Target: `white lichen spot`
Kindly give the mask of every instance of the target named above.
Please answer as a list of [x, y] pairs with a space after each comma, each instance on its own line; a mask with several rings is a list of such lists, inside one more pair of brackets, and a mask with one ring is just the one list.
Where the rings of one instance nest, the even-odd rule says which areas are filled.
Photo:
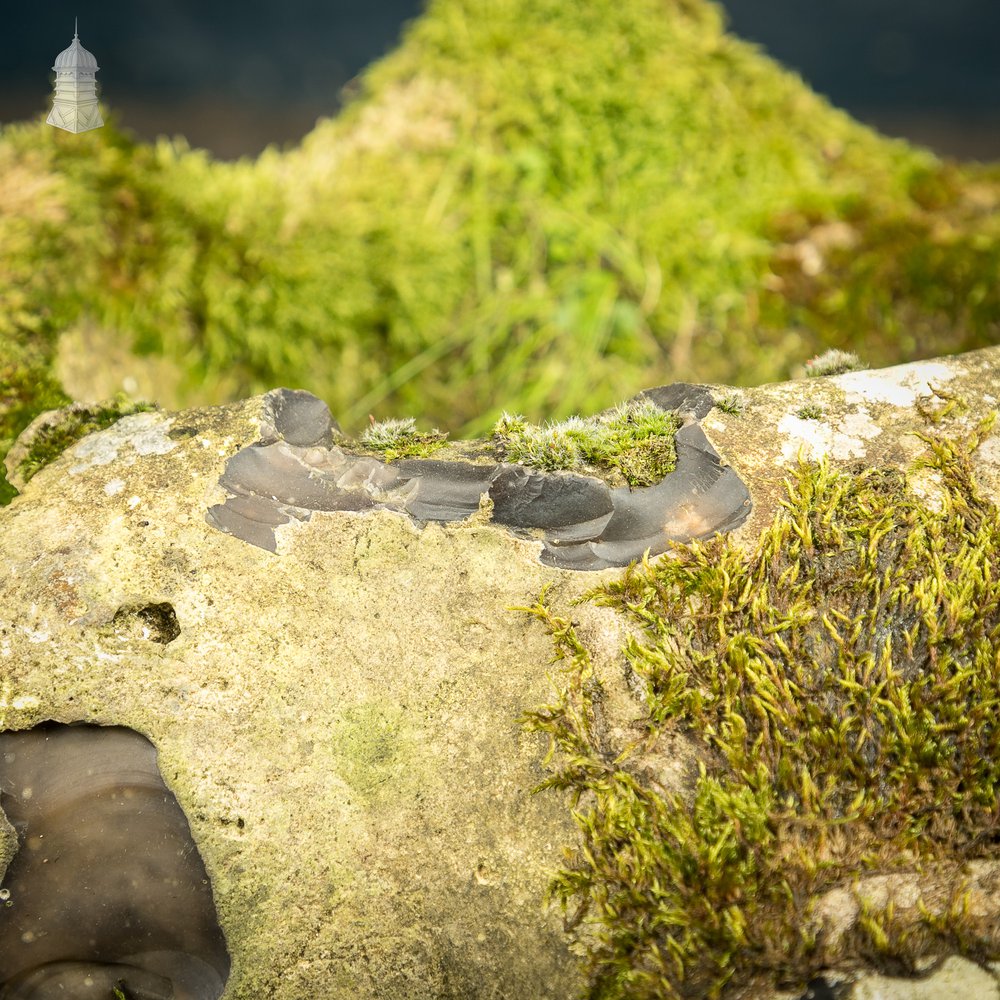
[[941, 484], [941, 477], [938, 471], [926, 468], [913, 471], [908, 477], [909, 486], [913, 492], [923, 503], [925, 507], [936, 513], [940, 513], [944, 507], [944, 491]]
[[939, 386], [955, 377], [955, 372], [947, 365], [940, 362], [920, 362], [885, 369], [851, 372], [834, 377], [833, 381], [845, 392], [847, 402], [882, 402], [901, 407], [913, 407], [919, 397], [931, 395], [932, 386]]
[[826, 421], [801, 418], [794, 414], [787, 414], [779, 421], [777, 429], [784, 439], [781, 446], [781, 457], [784, 465], [794, 464], [800, 454], [808, 460], [816, 460], [824, 456], [831, 456], [839, 460], [866, 457], [866, 442], [882, 433], [881, 428], [872, 420], [865, 407], [859, 407], [856, 411], [846, 414], [837, 428]]
[[109, 496], [115, 496], [123, 490], [125, 485], [124, 480], [115, 478], [107, 482], [104, 487], [104, 492]]
[[788, 412], [778, 422], [777, 429], [782, 438], [781, 455], [783, 464], [790, 465], [797, 461], [799, 455], [808, 460], [816, 460], [830, 452], [833, 434], [833, 430], [829, 424], [820, 421], [801, 418]]
[[[839, 431], [834, 436], [833, 455], [837, 458], [853, 457], [854, 452], [840, 454], [837, 448], [844, 442], [850, 442], [851, 449], [857, 446], [853, 443], [859, 440], [872, 440], [881, 434], [882, 430], [871, 418], [867, 410], [863, 407], [859, 407], [856, 411], [846, 414], [841, 421]], [[863, 444], [861, 454], [864, 454]]]
[[34, 630], [26, 626], [21, 626], [21, 630], [31, 643], [36, 644], [40, 644], [48, 641], [50, 637], [49, 633], [38, 630]]
[[1000, 469], [1000, 436], [993, 435], [981, 444], [975, 454], [977, 460]]
[[[72, 454], [79, 461], [69, 469], [71, 474], [79, 474], [95, 466], [109, 464], [119, 458], [119, 451], [126, 448], [140, 456], [159, 455], [165, 454], [176, 447], [176, 443], [167, 434], [174, 420], [152, 411], [145, 411], [124, 417], [106, 430], [89, 435], [71, 449]], [[125, 460], [129, 465], [135, 461], [134, 456], [127, 456]]]
[[134, 495], [127, 500], [127, 506], [131, 509], [135, 509], [142, 501], [140, 497]]
[[70, 474], [78, 474], [96, 465], [104, 465], [109, 464], [117, 458], [120, 442], [113, 437], [105, 437], [110, 432], [107, 431], [88, 436], [72, 449], [74, 456], [80, 461], [70, 469]]

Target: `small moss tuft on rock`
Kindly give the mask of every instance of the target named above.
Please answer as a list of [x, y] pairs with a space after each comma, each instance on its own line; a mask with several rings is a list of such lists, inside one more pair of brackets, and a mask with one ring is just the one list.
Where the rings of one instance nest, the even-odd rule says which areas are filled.
[[813, 358], [806, 362], [806, 374], [810, 376], [823, 376], [843, 374], [847, 372], [864, 370], [868, 367], [856, 354], [835, 349], [831, 349]]
[[447, 434], [436, 429], [429, 431], [418, 431], [415, 418], [392, 418], [379, 421], [372, 420], [369, 427], [363, 432], [360, 441], [364, 448], [381, 453], [385, 460], [390, 462], [400, 458], [413, 457], [426, 457], [441, 448], [447, 440]]
[[[643, 564], [589, 593], [589, 600], [614, 608], [640, 628], [624, 650], [644, 703], [631, 741], [602, 721], [603, 686], [576, 628], [541, 598], [531, 611], [549, 629], [565, 667], [556, 701], [526, 714], [527, 728], [548, 734], [559, 765], [542, 787], [570, 790], [581, 839], [549, 889], [588, 952], [591, 998], [720, 998], [754, 986], [800, 988], [821, 970], [861, 962], [912, 973], [922, 957], [956, 950], [982, 962], [1000, 957], [1000, 933], [994, 914], [970, 908], [963, 889], [964, 865], [998, 858], [1000, 762], [997, 692], [1000, 688], [1000, 510], [977, 488], [969, 457], [995, 424], [995, 412], [963, 437], [921, 435], [928, 449], [912, 471], [929, 466], [940, 482], [940, 506], [933, 510], [910, 489], [909, 474], [890, 467], [834, 471], [826, 464], [800, 464], [788, 482], [783, 511], [752, 546], [721, 538], [675, 547], [655, 564]], [[656, 759], [688, 740], [698, 761], [691, 787], [679, 790]], [[857, 887], [880, 878], [910, 879], [918, 897], [903, 907], [887, 893], [873, 903]], [[854, 899], [855, 917], [838, 931], [819, 904], [836, 892]]]
[[715, 406], [721, 411], [731, 415], [739, 415], [744, 411], [745, 405], [740, 395], [736, 393], [731, 393], [715, 401]]
[[796, 410], [796, 416], [804, 420], [818, 420], [822, 418], [824, 411], [822, 407], [817, 404], [808, 404]]
[[676, 453], [674, 439], [681, 422], [674, 414], [661, 409], [648, 399], [625, 403], [610, 412], [586, 419], [575, 417], [541, 427], [529, 423], [520, 417], [504, 413], [493, 428], [493, 437], [501, 457], [508, 461], [548, 470], [579, 470], [589, 465], [616, 475], [631, 487], [649, 486], [659, 481], [676, 466]]

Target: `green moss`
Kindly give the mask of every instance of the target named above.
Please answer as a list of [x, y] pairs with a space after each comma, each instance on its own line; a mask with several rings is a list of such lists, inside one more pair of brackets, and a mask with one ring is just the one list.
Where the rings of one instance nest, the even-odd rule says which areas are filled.
[[[889, 357], [934, 357], [995, 343], [1000, 317], [1000, 292], [990, 276], [1000, 264], [1000, 169], [996, 166], [913, 163], [901, 200], [872, 192], [846, 198], [833, 209], [816, 210], [805, 203], [775, 216], [768, 234], [776, 246], [768, 289], [760, 298], [763, 321], [781, 316], [786, 323], [807, 325], [824, 344], [859, 351], [877, 367]], [[802, 247], [814, 247], [813, 266], [804, 267]]]
[[588, 465], [611, 473], [632, 487], [648, 486], [661, 480], [676, 465], [675, 435], [680, 423], [676, 415], [663, 411], [647, 399], [622, 405], [611, 412], [586, 419], [574, 417], [562, 422], [539, 427], [528, 423], [521, 417], [504, 413], [493, 429], [493, 436], [501, 457], [505, 460], [544, 469], [581, 469]]
[[736, 393], [731, 393], [722, 398], [715, 401], [715, 406], [721, 411], [731, 415], [738, 415], [742, 413], [744, 409], [744, 404], [740, 395]]
[[107, 428], [125, 416], [154, 408], [151, 404], [132, 401], [122, 396], [104, 403], [85, 406], [80, 404], [61, 410], [56, 422], [40, 427], [31, 440], [27, 453], [19, 465], [19, 470], [25, 481], [30, 480], [39, 470], [53, 461], [69, 447], [88, 434]]
[[808, 404], [796, 410], [796, 416], [804, 420], [809, 419], [818, 420], [823, 417], [824, 411], [822, 407], [816, 404]]
[[[911, 491], [906, 473], [860, 467], [849, 474], [802, 463], [791, 478], [783, 510], [755, 544], [743, 547], [724, 537], [674, 548], [654, 565], [638, 566], [587, 596], [630, 618], [641, 630], [624, 651], [646, 702], [631, 746], [602, 723], [602, 687], [573, 625], [541, 600], [531, 611], [546, 624], [566, 665], [558, 700], [527, 715], [527, 727], [549, 734], [559, 765], [545, 786], [572, 790], [581, 841], [550, 889], [574, 925], [585, 922], [592, 998], [696, 998], [728, 996], [752, 985], [799, 987], [819, 970], [861, 957], [877, 965], [912, 972], [919, 957], [949, 947], [981, 960], [1000, 957], [1000, 936], [991, 918], [977, 917], [962, 903], [961, 866], [972, 859], [997, 857], [1000, 727], [996, 724], [1000, 677], [1000, 510], [977, 489], [969, 456], [993, 427], [994, 413], [964, 438], [923, 435], [928, 451], [913, 469], [934, 468], [941, 483], [941, 510], [932, 509]], [[916, 914], [868, 906], [851, 932], [838, 939], [824, 932], [814, 906], [819, 895], [877, 873], [951, 871], [954, 899], [924, 898]], [[689, 740], [700, 763], [692, 794], [674, 792], [658, 780], [656, 751], [676, 755], [677, 740]]]
[[806, 362], [806, 375], [814, 377], [836, 375], [848, 372], [865, 370], [868, 366], [861, 361], [856, 354], [835, 349], [831, 349], [813, 358]]
[[39, 412], [64, 406], [71, 402], [49, 372], [50, 358], [46, 351], [37, 347], [23, 347], [14, 340], [0, 336], [0, 506], [7, 504], [17, 493], [7, 480], [3, 460], [17, 436]]
[[418, 431], [414, 417], [378, 421], [372, 420], [370, 425], [361, 436], [360, 443], [365, 449], [379, 453], [388, 462], [402, 458], [417, 457], [421, 458], [426, 457], [443, 447], [448, 435], [435, 429], [431, 431]]

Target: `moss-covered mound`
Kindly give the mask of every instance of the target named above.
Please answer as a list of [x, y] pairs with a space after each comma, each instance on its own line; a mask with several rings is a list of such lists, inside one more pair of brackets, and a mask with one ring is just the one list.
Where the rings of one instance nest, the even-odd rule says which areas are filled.
[[861, 347], [866, 361], [879, 364], [980, 346], [996, 340], [1000, 303], [997, 285], [1000, 175], [993, 169], [944, 167], [929, 155], [882, 139], [838, 112], [750, 46], [725, 34], [718, 9], [703, 0], [499, 0], [485, 7], [470, 0], [433, 0], [396, 52], [369, 70], [343, 114], [318, 125], [297, 150], [266, 152], [257, 162], [219, 163], [179, 143], [135, 144], [115, 125], [77, 136], [37, 123], [6, 128], [0, 138], [0, 349], [5, 387], [0, 393], [0, 451], [29, 413], [52, 400], [46, 372], [59, 333], [85, 319], [142, 354], [166, 355], [183, 371], [182, 398], [212, 400], [289, 383], [322, 395], [349, 429], [374, 414], [414, 411], [449, 431], [483, 432], [507, 405], [535, 420], [597, 410], [648, 385], [687, 378], [747, 384], [780, 377], [822, 346]]
[[[803, 463], [789, 484], [786, 508], [753, 547], [722, 538], [684, 547], [593, 592], [589, 598], [618, 609], [638, 626], [625, 652], [646, 709], [629, 734], [609, 724], [603, 713], [602, 682], [572, 624], [541, 601], [533, 610], [549, 626], [566, 666], [559, 701], [529, 715], [528, 726], [551, 734], [559, 768], [546, 784], [575, 791], [581, 841], [551, 887], [589, 948], [592, 998], [695, 998], [737, 996], [754, 984], [800, 988], [819, 970], [859, 960], [912, 973], [922, 957], [957, 950], [984, 962], [1000, 955], [996, 916], [968, 903], [966, 863], [998, 857], [1000, 757], [997, 693], [1000, 688], [1000, 510], [977, 491], [968, 457], [993, 425], [995, 412], [964, 441], [928, 434], [924, 460], [940, 483], [939, 504], [916, 497], [906, 476], [895, 470], [861, 468], [853, 475]], [[854, 921], [831, 921], [824, 901], [887, 873], [911, 884], [905, 911], [889, 893], [876, 906], [860, 896]], [[678, 740], [691, 742], [697, 764], [684, 792], [656, 760], [671, 759]]]

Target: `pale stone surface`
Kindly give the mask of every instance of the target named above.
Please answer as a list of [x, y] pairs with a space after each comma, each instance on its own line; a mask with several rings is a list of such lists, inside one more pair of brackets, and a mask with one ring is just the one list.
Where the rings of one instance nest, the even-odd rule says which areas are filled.
[[[715, 408], [701, 423], [712, 442], [750, 488], [754, 507], [746, 523], [733, 533], [738, 537], [755, 537], [770, 521], [784, 494], [784, 480], [800, 456], [812, 460], [825, 457], [839, 467], [889, 465], [904, 467], [925, 449], [915, 432], [928, 430], [917, 409], [919, 405], [941, 406], [946, 401], [932, 396], [933, 387], [964, 400], [968, 408], [951, 429], [971, 428], [995, 405], [1000, 392], [1000, 348], [994, 347], [965, 354], [870, 371], [792, 381], [740, 390], [745, 409], [734, 415]], [[1000, 499], [1000, 448], [996, 432], [974, 455], [973, 466], [986, 494]], [[821, 407], [820, 419], [802, 419], [797, 413], [807, 404]], [[727, 387], [712, 387], [717, 400], [733, 392]]]
[[995, 978], [990, 973], [974, 963], [956, 956], [947, 958], [931, 975], [921, 979], [889, 977], [878, 975], [864, 976], [855, 983], [849, 995], [851, 1000], [1000, 1000], [1000, 989]]
[[[33, 479], [0, 518], [0, 729], [24, 729], [46, 719], [129, 726], [154, 742], [162, 775], [183, 808], [206, 866], [234, 965], [225, 1000], [298, 1000], [302, 997], [449, 1000], [574, 997], [582, 976], [556, 913], [542, 906], [548, 877], [576, 836], [567, 804], [556, 792], [532, 797], [531, 790], [544, 776], [542, 738], [524, 733], [516, 718], [550, 698], [551, 643], [537, 624], [515, 608], [532, 604], [547, 584], [558, 608], [617, 571], [579, 572], [541, 565], [541, 541], [519, 539], [485, 520], [421, 527], [393, 511], [317, 513], [277, 530], [277, 553], [267, 552], [209, 527], [204, 514], [226, 497], [218, 482], [230, 456], [261, 439], [263, 406], [260, 398], [229, 406], [174, 414], [139, 414], [81, 442]], [[710, 440], [750, 488], [754, 509], [737, 534], [751, 539], [773, 518], [796, 454], [828, 455], [834, 465], [906, 464], [922, 447], [913, 432], [925, 426], [913, 408], [931, 382], [968, 400], [963, 426], [973, 427], [1000, 383], [1000, 348], [921, 365], [740, 390], [745, 410], [735, 416], [714, 408], [701, 422]], [[620, 653], [624, 627], [609, 610], [583, 605], [572, 612], [606, 687], [605, 725], [625, 733], [639, 709]], [[691, 781], [690, 750], [679, 743], [665, 759], [645, 761], [669, 788]], [[985, 492], [1000, 497], [1000, 451], [990, 441], [974, 459]], [[794, 442], [791, 418], [806, 402], [822, 406], [824, 434]], [[896, 992], [891, 997], [942, 1000], [956, 993]], [[168, 605], [180, 631], [156, 625]], [[908, 980], [897, 988], [923, 989], [928, 981]], [[864, 448], [837, 449], [838, 435]], [[0, 862], [9, 838], [0, 824]]]

